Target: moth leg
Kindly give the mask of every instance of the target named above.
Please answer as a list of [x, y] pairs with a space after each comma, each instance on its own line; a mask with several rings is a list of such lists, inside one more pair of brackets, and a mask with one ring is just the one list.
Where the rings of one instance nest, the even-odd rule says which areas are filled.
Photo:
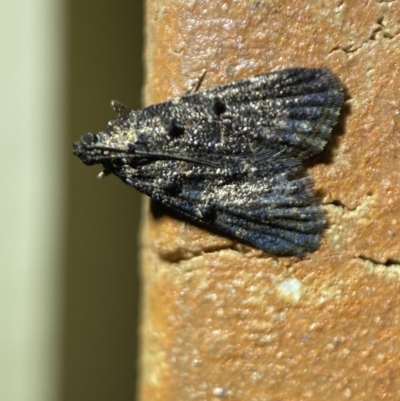
[[112, 107], [119, 117], [124, 117], [128, 115], [132, 110], [127, 106], [115, 100], [113, 100], [112, 99], [111, 104]]
[[198, 91], [205, 76], [207, 71], [206, 69], [203, 69], [201, 73], [197, 79], [185, 92], [185, 94], [189, 94], [194, 93]]
[[111, 172], [105, 169], [97, 175], [97, 179], [101, 180], [102, 179], [108, 175], [112, 173]]

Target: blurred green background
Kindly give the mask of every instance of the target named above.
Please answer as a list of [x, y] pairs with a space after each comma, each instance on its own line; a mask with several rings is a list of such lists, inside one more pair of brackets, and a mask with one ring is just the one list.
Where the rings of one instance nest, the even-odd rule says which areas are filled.
[[137, 337], [139, 301], [137, 250], [141, 198], [138, 192], [111, 176], [101, 180], [95, 179], [101, 167], [86, 167], [72, 153], [72, 142], [86, 132], [105, 129], [108, 120], [116, 118], [109, 103], [113, 98], [136, 109], [141, 107], [141, 90], [143, 75], [143, 0], [0, 0], [0, 164], [2, 172], [0, 207], [0, 275], [0, 399], [6, 401], [43, 401], [134, 400], [138, 354]]
[[[137, 357], [138, 272], [137, 267], [137, 234], [140, 205], [140, 194], [112, 176], [100, 181], [95, 179], [100, 167], [86, 167], [76, 158], [68, 157], [69, 168], [68, 187], [68, 232], [65, 265], [65, 297], [63, 341], [64, 353], [61, 400], [133, 400]], [[115, 99], [135, 109], [141, 106], [143, 27], [143, 13], [142, 0], [69, 0], [68, 4], [67, 115], [67, 132], [71, 142], [87, 131], [103, 130], [110, 119], [114, 119], [115, 115], [110, 106], [110, 100]]]

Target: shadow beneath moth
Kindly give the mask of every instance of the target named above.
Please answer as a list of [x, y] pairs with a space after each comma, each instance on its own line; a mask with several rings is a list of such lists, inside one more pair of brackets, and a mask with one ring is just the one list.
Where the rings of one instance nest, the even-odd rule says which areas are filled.
[[325, 223], [322, 207], [314, 200], [311, 177], [301, 175], [302, 161], [321, 152], [330, 138], [332, 127], [336, 124], [344, 99], [342, 83], [328, 68], [292, 68], [270, 72], [209, 89], [187, 94], [135, 111], [117, 102], [111, 102], [119, 118], [108, 123], [107, 129], [96, 134], [88, 133], [73, 145], [75, 155], [88, 165], [103, 164], [103, 175], [114, 174], [133, 187], [193, 222], [214, 229], [272, 254], [301, 256], [318, 248]]

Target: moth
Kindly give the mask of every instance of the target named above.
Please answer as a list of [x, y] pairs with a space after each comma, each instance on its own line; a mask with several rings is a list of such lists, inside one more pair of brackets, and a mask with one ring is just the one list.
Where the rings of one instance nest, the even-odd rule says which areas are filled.
[[111, 103], [118, 116], [103, 132], [85, 134], [73, 146], [75, 155], [86, 165], [102, 164], [104, 176], [112, 173], [128, 184], [192, 222], [208, 227], [273, 254], [301, 256], [318, 248], [325, 221], [322, 207], [314, 200], [312, 179], [302, 173], [302, 162], [323, 150], [337, 121], [344, 99], [342, 85], [338, 77], [327, 68], [292, 68], [270, 72], [209, 89], [190, 93], [135, 111], [115, 101]]

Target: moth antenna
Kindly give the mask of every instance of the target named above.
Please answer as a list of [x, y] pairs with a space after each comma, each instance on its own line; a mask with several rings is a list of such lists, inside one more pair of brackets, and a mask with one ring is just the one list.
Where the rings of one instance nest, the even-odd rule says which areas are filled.
[[187, 89], [185, 93], [188, 94], [194, 93], [198, 91], [205, 76], [207, 71], [206, 69], [203, 69], [200, 75], [194, 83]]
[[341, 253], [336, 253], [322, 256], [318, 257], [305, 259], [306, 260], [318, 260], [323, 258], [327, 258], [336, 256], [345, 255], [349, 256], [351, 255], [345, 252], [339, 252]]

